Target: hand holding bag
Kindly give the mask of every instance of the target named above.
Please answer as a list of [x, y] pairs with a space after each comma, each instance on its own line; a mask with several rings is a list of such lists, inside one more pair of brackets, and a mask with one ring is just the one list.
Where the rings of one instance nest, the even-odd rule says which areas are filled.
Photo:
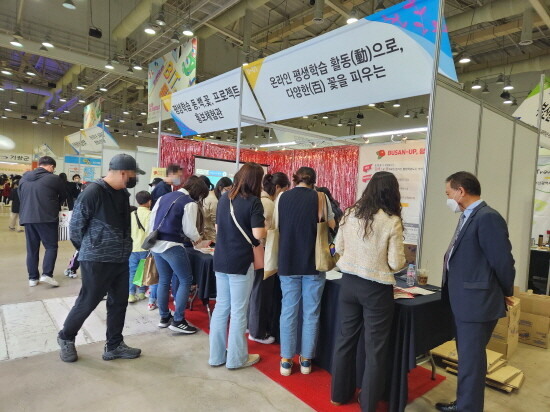
[[266, 244], [265, 248], [264, 271], [264, 280], [277, 273], [278, 269], [279, 236], [278, 217], [278, 206], [280, 197], [280, 193], [275, 202], [275, 207], [273, 216], [272, 227], [267, 230]]
[[[143, 243], [142, 245], [142, 249], [149, 251], [156, 243], [158, 238], [158, 231], [162, 225], [165, 219], [173, 206], [178, 200], [184, 196], [183, 194], [179, 197], [173, 201], [165, 214], [158, 227], [154, 230], [145, 238]], [[137, 213], [136, 216], [137, 218]]]
[[58, 236], [58, 241], [65, 241], [70, 240], [70, 222], [72, 215], [72, 211], [69, 210], [66, 204], [61, 207], [61, 211], [59, 213]]
[[234, 209], [230, 198], [230, 213], [235, 224], [250, 245], [252, 246], [254, 255], [254, 269], [256, 270], [264, 268], [264, 263], [265, 251], [264, 247], [260, 244], [256, 246], [253, 244], [250, 238], [238, 223], [234, 213]]
[[335, 260], [331, 253], [328, 238], [328, 228], [327, 218], [328, 220], [327, 202], [324, 193], [318, 192], [318, 215], [317, 232], [315, 250], [315, 260], [316, 270], [320, 272], [326, 272], [332, 270], [336, 265]]

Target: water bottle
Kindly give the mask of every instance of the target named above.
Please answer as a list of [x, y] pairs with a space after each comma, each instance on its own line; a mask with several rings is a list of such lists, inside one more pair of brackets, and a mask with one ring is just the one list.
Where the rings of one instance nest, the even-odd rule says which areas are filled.
[[413, 287], [415, 284], [416, 280], [416, 276], [415, 267], [413, 264], [409, 264], [407, 272], [407, 286], [409, 287]]

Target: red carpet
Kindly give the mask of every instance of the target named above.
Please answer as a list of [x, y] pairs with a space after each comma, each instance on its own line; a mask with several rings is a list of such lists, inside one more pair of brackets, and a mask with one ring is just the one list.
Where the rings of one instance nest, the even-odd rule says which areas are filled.
[[[276, 382], [314, 409], [318, 411], [333, 411], [337, 412], [356, 411], [360, 410], [359, 404], [355, 402], [337, 407], [330, 403], [330, 393], [331, 375], [323, 369], [313, 366], [312, 375], [302, 375], [299, 371], [298, 360], [296, 356], [292, 375], [288, 377], [281, 376], [279, 372], [279, 344], [265, 345], [256, 342], [248, 341], [250, 353], [260, 353], [261, 361], [254, 367]], [[409, 403], [432, 389], [444, 380], [443, 376], [437, 375], [436, 380], [431, 380], [431, 371], [421, 367], [417, 367], [409, 373]], [[192, 324], [208, 333], [208, 316], [205, 308], [200, 301], [196, 299], [193, 311], [186, 310], [186, 319]], [[380, 405], [379, 412], [384, 412], [387, 408]]]

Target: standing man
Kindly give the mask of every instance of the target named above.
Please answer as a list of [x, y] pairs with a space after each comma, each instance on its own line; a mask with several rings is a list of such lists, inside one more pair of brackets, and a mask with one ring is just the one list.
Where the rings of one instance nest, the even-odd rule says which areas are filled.
[[128, 347], [124, 342], [122, 333], [128, 301], [129, 267], [129, 257], [132, 250], [132, 240], [131, 236], [129, 194], [126, 189], [135, 187], [137, 182], [136, 173], [145, 174], [138, 168], [134, 158], [126, 154], [119, 154], [112, 158], [107, 176], [89, 184], [79, 197], [72, 215], [70, 226], [70, 238], [79, 253], [78, 257], [81, 267], [82, 287], [74, 306], [65, 320], [63, 329], [59, 332], [57, 340], [61, 348], [60, 357], [62, 361], [73, 362], [78, 359], [75, 343], [75, 339], [84, 322], [107, 293], [107, 338], [103, 355], [103, 360], [111, 360], [119, 358], [132, 359], [139, 357], [142, 350]]
[[505, 316], [508, 305], [512, 305], [513, 288], [515, 275], [514, 260], [512, 255], [506, 222], [499, 213], [490, 207], [480, 198], [481, 190], [479, 181], [473, 174], [461, 171], [453, 174], [446, 179], [447, 206], [455, 213], [462, 212], [455, 232], [444, 258], [443, 283], [442, 298], [449, 301], [454, 318], [459, 362], [458, 375], [457, 400], [450, 403], [437, 403], [436, 407], [439, 411], [482, 412], [484, 407], [485, 376], [487, 371], [486, 348], [498, 319]]
[[162, 181], [157, 183], [151, 193], [152, 199], [151, 209], [153, 208], [157, 200], [163, 195], [172, 192], [172, 186], [180, 186], [182, 182], [181, 181], [183, 174], [183, 170], [179, 165], [175, 164], [170, 164], [166, 169], [166, 176]]
[[[53, 174], [56, 167], [56, 162], [52, 157], [44, 156], [39, 159], [37, 168], [24, 174], [19, 184], [20, 210], [19, 217], [21, 225], [25, 227], [27, 254], [26, 262], [29, 278], [29, 286], [34, 287], [40, 282], [47, 283], [55, 287], [59, 286], [58, 282], [52, 278], [58, 251], [58, 222], [61, 205], [67, 198], [65, 186], [59, 177]], [[40, 276], [38, 267], [39, 261], [40, 241], [45, 247], [42, 276]]]

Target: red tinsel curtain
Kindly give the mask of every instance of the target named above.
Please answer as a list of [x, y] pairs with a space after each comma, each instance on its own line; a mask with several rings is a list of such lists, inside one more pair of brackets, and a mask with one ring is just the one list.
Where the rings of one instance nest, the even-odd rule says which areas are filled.
[[[270, 152], [241, 149], [241, 162], [255, 162], [267, 165], [269, 173], [284, 172], [292, 179], [293, 173], [302, 166], [312, 167], [317, 173], [317, 185], [327, 187], [331, 192], [334, 198], [341, 203], [343, 209], [353, 204], [356, 198], [356, 184], [358, 169], [359, 146], [338, 146], [317, 149], [274, 151]], [[202, 156], [226, 160], [236, 160], [236, 148], [232, 146], [175, 138], [171, 136], [162, 136], [161, 153], [161, 167], [166, 166], [171, 163], [180, 164], [184, 170], [184, 179], [192, 175], [194, 167], [194, 155]]]

